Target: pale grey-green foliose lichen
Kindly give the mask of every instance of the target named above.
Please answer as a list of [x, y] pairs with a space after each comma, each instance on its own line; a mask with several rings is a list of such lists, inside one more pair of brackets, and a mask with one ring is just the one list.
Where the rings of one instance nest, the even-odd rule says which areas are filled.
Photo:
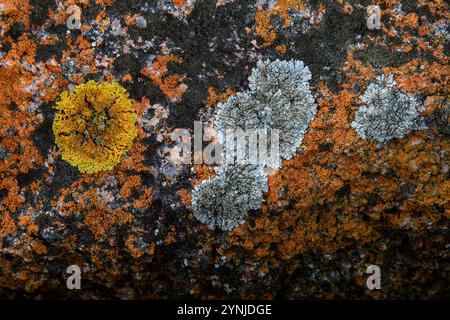
[[[201, 221], [212, 227], [218, 227], [224, 230], [229, 230], [243, 223], [248, 211], [254, 209], [258, 209], [264, 200], [263, 196], [267, 189], [267, 179], [264, 168], [280, 168], [282, 159], [288, 159], [292, 158], [301, 142], [310, 122], [316, 114], [317, 107], [309, 87], [309, 82], [311, 74], [307, 66], [301, 61], [277, 61], [260, 61], [252, 71], [249, 81], [249, 89], [229, 98], [224, 104], [219, 104], [214, 123], [218, 133], [218, 142], [223, 146], [221, 159], [222, 167], [216, 168], [217, 176], [213, 179], [209, 179], [194, 188], [192, 195], [192, 208], [196, 217]], [[280, 151], [277, 155], [268, 162], [244, 163], [230, 159], [225, 154], [230, 151], [226, 148], [234, 148], [238, 149], [235, 145], [228, 147], [227, 141], [230, 131], [236, 133], [254, 131], [270, 135], [278, 134], [279, 138], [278, 148], [273, 147], [271, 138], [268, 146], [267, 154], [274, 150]], [[246, 156], [250, 156], [251, 151], [247, 151]]]
[[225, 103], [219, 103], [214, 125], [218, 131], [218, 141], [224, 145], [224, 138], [226, 130], [249, 130], [253, 129], [258, 131], [267, 130], [278, 130], [279, 136], [279, 152], [280, 160], [277, 167], [281, 166], [281, 159], [289, 159], [293, 157], [304, 136], [310, 122], [316, 114], [317, 107], [309, 87], [309, 82], [311, 74], [307, 66], [301, 61], [294, 60], [286, 61], [277, 60], [273, 61], [259, 61], [249, 77], [249, 89], [229, 98]]
[[235, 165], [231, 166], [216, 167], [217, 176], [213, 179], [209, 178], [193, 189], [192, 196], [192, 208], [197, 219], [213, 228], [218, 227], [223, 230], [228, 231], [243, 223], [246, 215], [249, 210], [258, 209], [263, 201], [263, 195], [267, 190], [267, 179], [261, 166], [245, 165]]
[[374, 139], [380, 146], [395, 138], [402, 138], [413, 130], [421, 130], [426, 128], [423, 117], [419, 113], [423, 107], [416, 97], [410, 94], [402, 92], [396, 88], [396, 83], [392, 75], [388, 76], [379, 76], [374, 82], [370, 84], [365, 92], [360, 98], [365, 103], [357, 111], [352, 126], [357, 132], [362, 139]]

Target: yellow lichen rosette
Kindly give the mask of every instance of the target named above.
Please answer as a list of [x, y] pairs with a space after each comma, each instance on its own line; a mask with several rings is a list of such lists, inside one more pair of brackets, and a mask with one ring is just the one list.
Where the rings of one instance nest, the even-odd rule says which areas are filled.
[[56, 143], [61, 150], [62, 159], [77, 167], [82, 173], [92, 173], [110, 170], [120, 162], [123, 155], [130, 149], [137, 134], [136, 123], [137, 117], [127, 92], [122, 86], [115, 82], [98, 82], [92, 81], [77, 86], [71, 91], [64, 91], [60, 97], [60, 101], [56, 103], [57, 112], [53, 122], [53, 130]]

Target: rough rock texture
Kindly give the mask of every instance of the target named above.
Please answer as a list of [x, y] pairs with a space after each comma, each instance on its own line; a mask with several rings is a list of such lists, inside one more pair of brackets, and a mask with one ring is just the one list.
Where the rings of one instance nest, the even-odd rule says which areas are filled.
[[[397, 298], [450, 298], [448, 276], [450, 269], [448, 255], [449, 199], [449, 69], [448, 2], [441, 0], [376, 1], [382, 10], [381, 29], [367, 29], [366, 7], [374, 2], [367, 0], [254, 1], [122, 0], [61, 1], [45, 0], [0, 0], [0, 298], [107, 298], [259, 298], [326, 298], [390, 299]], [[176, 166], [167, 158], [173, 130], [180, 128], [192, 131], [196, 120], [211, 124], [220, 102], [224, 104], [231, 95], [248, 90], [251, 71], [259, 61], [302, 60], [311, 72], [309, 86], [318, 108], [295, 155], [268, 179], [268, 188], [260, 209], [248, 211], [245, 222], [229, 232], [211, 228], [197, 219], [191, 209], [193, 188], [216, 174], [213, 165]], [[60, 93], [90, 80], [118, 82], [127, 90], [138, 118], [138, 135], [129, 151], [113, 170], [85, 175], [62, 159], [51, 129]], [[415, 97], [424, 110], [418, 110], [427, 127], [389, 141], [382, 149], [374, 141], [362, 139], [351, 125], [363, 105], [362, 96], [379, 75], [393, 75], [398, 91]], [[382, 273], [382, 290], [367, 290], [365, 272], [368, 264], [378, 264]], [[67, 290], [67, 266], [77, 264], [82, 270], [82, 290]], [[81, 29], [67, 30], [67, 7], [75, 2], [82, 8]]]

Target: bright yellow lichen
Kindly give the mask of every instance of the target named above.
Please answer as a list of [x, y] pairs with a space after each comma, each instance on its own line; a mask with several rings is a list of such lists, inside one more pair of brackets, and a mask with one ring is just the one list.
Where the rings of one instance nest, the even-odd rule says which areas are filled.
[[85, 173], [92, 173], [111, 169], [119, 163], [123, 155], [130, 149], [137, 134], [136, 124], [137, 116], [125, 89], [117, 83], [98, 83], [94, 81], [90, 81], [85, 84], [78, 85], [71, 92], [65, 91], [61, 94], [61, 99], [56, 105], [57, 112], [53, 124], [53, 129], [56, 143], [61, 150], [63, 159]]

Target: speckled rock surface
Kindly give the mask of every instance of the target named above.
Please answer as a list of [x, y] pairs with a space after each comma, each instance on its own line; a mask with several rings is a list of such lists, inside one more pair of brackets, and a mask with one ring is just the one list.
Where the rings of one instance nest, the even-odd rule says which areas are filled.
[[[65, 299], [145, 299], [152, 298], [339, 299], [450, 298], [448, 279], [450, 273], [448, 232], [450, 183], [448, 161], [449, 141], [449, 3], [443, 0], [377, 1], [382, 11], [380, 30], [367, 28], [367, 7], [373, 1], [311, 0], [278, 0], [274, 1], [212, 0], [0, 0], [0, 298]], [[203, 120], [205, 130], [212, 128], [218, 106], [237, 93], [249, 90], [249, 76], [258, 61], [302, 61], [312, 74], [309, 84], [317, 110], [294, 155], [268, 176], [261, 206], [248, 212], [243, 223], [229, 231], [214, 229], [198, 220], [191, 209], [193, 188], [216, 175], [213, 164], [174, 165], [167, 156], [174, 144], [170, 134], [176, 129], [194, 130], [194, 121]], [[86, 175], [62, 159], [51, 128], [60, 94], [90, 80], [119, 82], [128, 92], [137, 116], [138, 135], [130, 150], [113, 170]], [[416, 99], [424, 126], [422, 130], [411, 130], [380, 145], [370, 139], [362, 139], [352, 125], [358, 112], [366, 103], [360, 98], [380, 75], [393, 76], [396, 90]], [[382, 290], [368, 290], [366, 268], [373, 263], [381, 268]], [[67, 266], [78, 265], [82, 272], [81, 291], [66, 288]], [[81, 28], [69, 30], [67, 7], [74, 4], [81, 8]]]

